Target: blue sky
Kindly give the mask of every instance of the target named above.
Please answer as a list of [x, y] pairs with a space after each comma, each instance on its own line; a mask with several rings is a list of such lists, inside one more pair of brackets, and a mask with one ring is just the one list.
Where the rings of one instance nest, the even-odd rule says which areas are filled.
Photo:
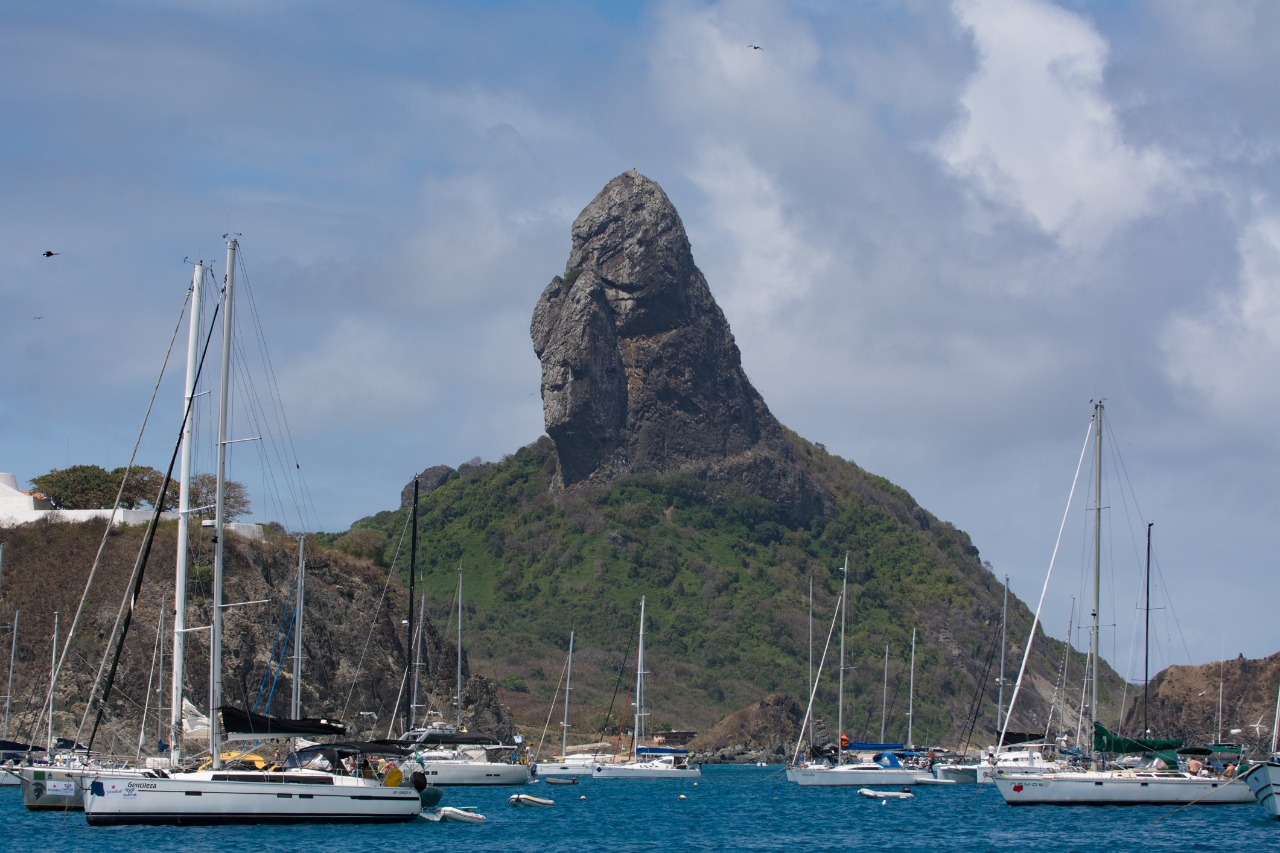
[[[449, 3], [415, 2], [17, 2], [8, 3], [0, 41], [0, 358], [0, 468], [26, 481], [57, 466], [126, 463], [197, 258], [224, 274], [224, 233], [239, 233], [252, 310], [261, 324], [307, 509], [290, 527], [337, 530], [398, 502], [401, 487], [421, 468], [507, 455], [542, 434], [539, 371], [527, 330], [537, 296], [568, 259], [570, 222], [610, 178], [633, 167], [661, 183], [681, 213], [698, 262], [733, 329], [749, 376], [783, 424], [906, 489], [929, 511], [969, 532], [993, 570], [1034, 607], [1048, 566], [1093, 399], [1103, 397], [1138, 509], [1126, 523], [1154, 522], [1162, 610], [1158, 666], [1275, 653], [1277, 473], [1280, 469], [1280, 77], [1280, 6], [1265, 0], [857, 2]], [[1104, 654], [1128, 670], [1140, 581], [1127, 566], [1104, 592]], [[167, 374], [141, 450], [143, 463], [163, 468], [177, 427], [181, 357]], [[1083, 596], [1078, 567], [1058, 567], [1045, 604], [1049, 632], [1064, 635], [1071, 596]], [[249, 485], [262, 521], [280, 516], [253, 449], [237, 447], [232, 475]]]

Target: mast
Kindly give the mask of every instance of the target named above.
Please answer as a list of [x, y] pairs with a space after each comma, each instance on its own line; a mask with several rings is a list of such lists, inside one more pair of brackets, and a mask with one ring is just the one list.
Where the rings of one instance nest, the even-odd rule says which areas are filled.
[[51, 667], [49, 701], [49, 715], [47, 723], [47, 745], [48, 755], [52, 755], [54, 747], [53, 727], [54, 693], [57, 659], [58, 613], [54, 611], [54, 629], [53, 633]]
[[1150, 592], [1151, 538], [1153, 522], [1147, 525], [1145, 585], [1145, 596], [1146, 600], [1145, 613], [1144, 646], [1144, 684], [1143, 707], [1143, 737], [1149, 737], [1150, 733], [1148, 716], [1149, 694], [1149, 644], [1150, 622]]
[[299, 540], [298, 579], [298, 592], [295, 605], [294, 624], [294, 636], [293, 685], [291, 707], [291, 719], [301, 719], [301, 674], [303, 647], [302, 642], [302, 632], [306, 567], [305, 558], [305, 535], [300, 535]]
[[845, 661], [845, 640], [847, 605], [847, 585], [849, 552], [846, 551], [843, 573], [840, 607], [841, 630], [840, 649], [840, 661], [838, 685], [838, 725], [837, 748], [837, 767], [843, 763], [843, 739], [844, 735], [843, 720], [843, 705]]
[[1280, 687], [1277, 688], [1277, 695], [1276, 710], [1273, 725], [1273, 736], [1271, 742], [1271, 755], [1274, 756], [1277, 754], [1277, 739], [1280, 734]]
[[889, 644], [885, 646], [884, 666], [884, 670], [882, 694], [882, 718], [880, 732], [880, 743], [885, 743], [885, 730], [887, 711], [887, 688], [888, 674], [889, 652]]
[[412, 525], [411, 534], [408, 616], [406, 631], [406, 676], [412, 671], [413, 681], [408, 694], [409, 707], [404, 718], [404, 731], [413, 728], [417, 680], [416, 663], [412, 651], [415, 628], [414, 619], [414, 601], [416, 574], [416, 562], [418, 538], [419, 479], [415, 476], [413, 486], [413, 495], [411, 521]]
[[561, 757], [567, 756], [567, 742], [568, 716], [571, 678], [572, 660], [574, 641], [574, 632], [571, 628], [568, 656], [566, 668], [566, 680], [564, 704], [564, 715], [562, 725], [562, 744]]
[[646, 715], [644, 701], [645, 688], [644, 649], [644, 619], [645, 599], [642, 595], [640, 615], [636, 680], [636, 708], [634, 729], [632, 745], [632, 760], [638, 759], [638, 748], [640, 740], [645, 736]]
[[456, 700], [456, 725], [460, 730], [462, 723], [462, 714], [461, 710], [462, 698], [462, 570], [460, 565], [458, 576], [457, 611], [457, 662], [456, 687], [457, 691]]
[[[812, 698], [814, 690], [813, 659], [813, 578], [811, 573], [809, 579], [809, 645], [808, 654], [809, 658], [808, 662], [809, 668], [809, 693]], [[813, 727], [809, 726], [809, 735], [810, 747], [812, 747], [814, 738]], [[812, 754], [812, 748], [809, 753]]]
[[[1102, 445], [1102, 427], [1103, 405], [1099, 400], [1095, 405], [1095, 474], [1094, 547], [1094, 588], [1092, 620], [1091, 655], [1092, 660], [1090, 706], [1090, 721], [1096, 725], [1099, 717], [1098, 704], [1098, 666], [1100, 646], [1100, 587], [1101, 537]], [[1093, 754], [1092, 765], [1095, 770], [1100, 769], [1101, 762], [1097, 750], [1092, 750]], [[1090, 735], [1092, 738], [1094, 727], [1090, 725]]]
[[1003, 690], [1005, 682], [1005, 667], [1007, 624], [1008, 574], [1005, 578], [1002, 612], [1001, 647], [998, 684], [997, 723], [997, 731], [1000, 735], [1000, 739], [1002, 744], [1007, 719], [1004, 714], [1003, 697]]
[[239, 242], [233, 238], [227, 241], [227, 267], [223, 300], [223, 331], [217, 449], [215, 520], [215, 550], [210, 648], [210, 713], [209, 736], [213, 770], [221, 769], [221, 755], [222, 735], [218, 709], [222, 703], [222, 656], [224, 555], [226, 454], [228, 445], [227, 430], [233, 318], [233, 292], [236, 252]]
[[8, 673], [3, 724], [3, 731], [0, 735], [0, 739], [9, 740], [9, 725], [10, 703], [12, 691], [12, 682], [14, 659], [16, 652], [16, 642], [19, 620], [19, 612], [15, 609], [12, 632], [11, 645], [11, 652]]
[[194, 264], [191, 291], [191, 310], [183, 407], [184, 420], [181, 437], [182, 447], [180, 460], [178, 523], [175, 570], [175, 587], [171, 689], [170, 730], [170, 766], [177, 766], [181, 759], [183, 732], [182, 721], [183, 679], [185, 660], [185, 616], [188, 544], [190, 516], [190, 485], [193, 450], [191, 437], [192, 425], [191, 413], [193, 405], [199, 358], [199, 342], [201, 335], [201, 293], [204, 275], [203, 262]]
[[909, 691], [908, 726], [907, 745], [909, 748], [914, 746], [913, 735], [913, 713], [914, 691], [914, 666], [916, 639], [916, 629], [913, 628], [911, 652], [911, 663], [910, 668]]

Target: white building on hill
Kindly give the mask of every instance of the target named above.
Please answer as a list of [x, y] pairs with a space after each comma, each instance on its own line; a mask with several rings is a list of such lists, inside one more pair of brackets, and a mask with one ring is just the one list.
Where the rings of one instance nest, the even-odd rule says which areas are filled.
[[[24, 492], [19, 490], [15, 475], [10, 473], [0, 473], [0, 527], [12, 527], [29, 522], [45, 520], [64, 521], [85, 521], [96, 518], [112, 518], [114, 524], [147, 524], [152, 516], [152, 510], [119, 510], [114, 513], [109, 509], [73, 510], [55, 510], [50, 501], [38, 492]], [[177, 513], [163, 513], [163, 518], [177, 518]]]

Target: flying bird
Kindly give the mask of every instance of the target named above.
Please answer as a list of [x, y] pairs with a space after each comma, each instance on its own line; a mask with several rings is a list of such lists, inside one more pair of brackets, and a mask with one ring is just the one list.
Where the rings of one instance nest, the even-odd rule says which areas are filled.
[[751, 44], [747, 46], [755, 50], [764, 50], [761, 46], [753, 44]]
[[58, 252], [54, 252], [50, 250], [43, 251], [43, 257], [52, 257], [59, 254]]

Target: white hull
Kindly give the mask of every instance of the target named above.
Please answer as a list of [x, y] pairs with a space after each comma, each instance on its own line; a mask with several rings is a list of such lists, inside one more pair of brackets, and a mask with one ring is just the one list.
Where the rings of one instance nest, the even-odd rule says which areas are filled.
[[1254, 797], [1270, 817], [1280, 820], [1280, 762], [1274, 760], [1260, 763], [1251, 768], [1240, 777], [1249, 787]]
[[593, 775], [595, 762], [581, 763], [573, 763], [551, 762], [545, 763], [539, 762], [536, 766], [536, 777], [572, 777], [581, 776], [588, 777]]
[[420, 766], [429, 784], [439, 786], [519, 785], [527, 784], [530, 780], [530, 767], [526, 765], [505, 763], [476, 761], [431, 761], [427, 760], [418, 765], [406, 764], [406, 770]]
[[973, 784], [978, 782], [978, 765], [946, 764], [938, 764], [933, 767], [932, 773], [934, 778], [939, 781]]
[[237, 771], [204, 771], [147, 778], [103, 772], [93, 777], [84, 796], [85, 817], [90, 826], [133, 824], [193, 825], [269, 823], [385, 823], [415, 820], [423, 807], [417, 792], [410, 787], [385, 787], [375, 780], [308, 771], [271, 772]]
[[924, 771], [902, 768], [887, 768], [854, 764], [856, 765], [787, 767], [786, 773], [788, 781], [804, 786], [850, 786], [859, 787], [892, 786], [897, 787], [915, 785], [921, 778], [932, 780]]
[[1212, 805], [1248, 803], [1253, 801], [1253, 795], [1243, 782], [1210, 777], [1201, 777], [1175, 771], [1082, 771], [1071, 773], [1020, 774], [998, 774], [993, 781], [1006, 803], [1012, 805]]
[[88, 785], [87, 779], [104, 772], [142, 777], [144, 769], [89, 767], [76, 767], [52, 765], [23, 766], [13, 772], [21, 786], [24, 807], [33, 811], [47, 810], [78, 811], [83, 809], [83, 794]]
[[611, 764], [597, 763], [591, 775], [596, 778], [695, 779], [701, 779], [700, 767], [693, 765], [675, 767], [669, 762], [654, 761]]

